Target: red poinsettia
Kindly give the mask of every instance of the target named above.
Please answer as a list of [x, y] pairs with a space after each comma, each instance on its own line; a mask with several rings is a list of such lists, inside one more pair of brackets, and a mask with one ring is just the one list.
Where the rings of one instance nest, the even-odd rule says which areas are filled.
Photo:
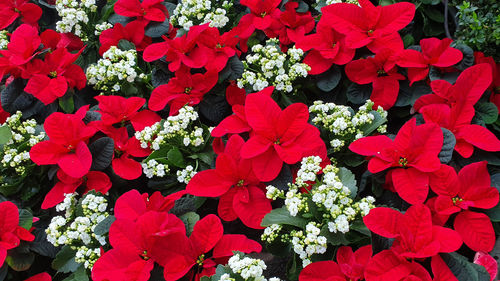
[[458, 281], [458, 280], [448, 266], [441, 257], [440, 255], [436, 255], [432, 257], [431, 262], [431, 266], [432, 272], [434, 276], [433, 281]]
[[338, 264], [333, 261], [321, 261], [315, 262], [310, 264], [303, 269], [300, 273], [299, 277], [299, 281], [345, 281], [346, 279], [345, 275], [342, 273], [341, 269]]
[[384, 250], [377, 254], [369, 261], [365, 271], [365, 277], [366, 281], [389, 281], [387, 280], [396, 281], [431, 281], [432, 279], [430, 275], [424, 267], [418, 263], [412, 260], [408, 261], [405, 257], [399, 255], [391, 250]]
[[7, 46], [7, 50], [0, 50], [0, 78], [7, 74], [11, 74], [15, 77], [22, 77], [26, 79], [32, 76], [24, 70], [25, 64], [32, 60], [36, 54], [41, 42], [37, 28], [24, 23], [14, 31], [10, 37], [10, 41]]
[[377, 52], [384, 48], [388, 48], [394, 50], [399, 50], [403, 48], [403, 42], [398, 32], [412, 21], [415, 11], [415, 5], [407, 2], [402, 2], [384, 6], [375, 6], [368, 0], [360, 0], [359, 5], [347, 3], [339, 3], [330, 5], [322, 8], [323, 18], [337, 31], [346, 36], [346, 43], [348, 47], [356, 49], [366, 46], [373, 52]]
[[74, 63], [83, 50], [81, 50], [74, 55], [64, 48], [59, 48], [52, 52], [46, 54], [44, 60], [36, 59], [28, 64], [27, 70], [34, 75], [29, 80], [24, 90], [28, 93], [31, 94], [41, 101], [46, 105], [51, 103], [60, 97], [64, 96], [68, 89], [69, 88], [74, 88], [81, 89], [85, 87], [86, 83], [86, 77], [82, 68]]
[[204, 45], [199, 39], [199, 36], [209, 27], [208, 24], [196, 26], [191, 27], [185, 35], [171, 39], [164, 37], [165, 42], [155, 43], [150, 45], [144, 50], [143, 57], [145, 61], [150, 62], [159, 59], [166, 55], [166, 60], [169, 64], [168, 67], [170, 71], [174, 72], [178, 70], [183, 66], [190, 68], [200, 68], [206, 65], [211, 54], [212, 54], [212, 50]]
[[268, 31], [265, 33], [271, 37], [278, 37], [282, 45], [288, 45], [293, 42], [297, 42], [304, 37], [304, 35], [310, 32], [314, 29], [315, 25], [314, 19], [309, 11], [305, 13], [300, 13], [295, 10], [299, 7], [299, 3], [295, 2], [287, 2], [285, 5], [285, 11], [279, 15], [279, 20], [282, 24], [277, 26], [279, 27], [270, 32]]
[[454, 40], [447, 38], [441, 40], [437, 38], [427, 38], [420, 41], [421, 52], [411, 49], [404, 50], [399, 53], [397, 63], [399, 66], [408, 68], [408, 77], [411, 83], [425, 79], [427, 77], [429, 70], [429, 66], [442, 67], [449, 67], [454, 65], [461, 61], [464, 56], [460, 50], [450, 47], [450, 45]]
[[41, 42], [42, 40], [43, 49], [51, 52], [59, 48], [65, 48], [71, 52], [78, 51], [84, 48], [84, 44], [80, 38], [72, 33], [59, 33], [50, 29], [48, 29], [40, 34]]
[[212, 53], [213, 54], [209, 54], [210, 59], [205, 66], [206, 69], [210, 70], [214, 70], [219, 73], [226, 65], [229, 58], [236, 55], [236, 47], [238, 40], [232, 32], [227, 32], [221, 35], [220, 34], [218, 29], [214, 27], [208, 27], [205, 31], [200, 34], [198, 41], [205, 46], [211, 49]]
[[278, 7], [281, 2], [280, 0], [241, 0], [240, 4], [249, 8], [250, 9], [250, 13], [243, 16], [241, 21], [249, 21], [254, 28], [260, 30], [264, 30], [270, 27], [273, 21], [277, 21], [279, 17], [280, 13]]
[[33, 241], [35, 237], [27, 230], [20, 226], [19, 225], [19, 212], [17, 206], [13, 203], [9, 201], [0, 202], [0, 265], [4, 265], [3, 264], [7, 256], [7, 250], [12, 249], [19, 246], [21, 240], [28, 241]]
[[124, 26], [120, 23], [116, 23], [112, 28], [102, 31], [99, 38], [101, 45], [99, 49], [99, 54], [101, 55], [105, 52], [112, 46], [117, 46], [120, 40], [126, 40], [132, 42], [135, 46], [137, 51], [141, 51], [151, 44], [152, 39], [144, 34], [144, 26], [141, 22], [137, 21], [132, 21]]
[[48, 273], [44, 272], [35, 275], [25, 280], [26, 281], [51, 281], [52, 279], [50, 275]]
[[101, 115], [100, 123], [105, 126], [111, 126], [115, 125], [124, 126], [128, 120], [136, 131], [142, 131], [146, 126], [150, 126], [162, 119], [162, 118], [152, 111], [146, 110], [138, 111], [142, 108], [146, 101], [144, 98], [136, 97], [125, 98], [120, 96], [98, 96], [94, 98], [99, 102], [99, 109], [98, 111]]
[[460, 213], [455, 217], [454, 224], [454, 228], [461, 236], [465, 244], [475, 251], [484, 251], [488, 252], [493, 249], [495, 242], [495, 233], [491, 222], [488, 216], [482, 213], [471, 211], [470, 207], [482, 209], [489, 209], [495, 207], [499, 200], [499, 195], [498, 191], [495, 187], [491, 187], [490, 176], [487, 169], [487, 162], [483, 161], [468, 165], [462, 168], [457, 175], [453, 168], [445, 165], [430, 178], [431, 189], [438, 194], [434, 202], [434, 209], [440, 215], [450, 215], [456, 213]]
[[84, 194], [91, 190], [94, 190], [103, 194], [106, 194], [111, 187], [111, 182], [109, 178], [105, 173], [98, 171], [89, 171], [84, 177], [80, 178], [75, 178], [68, 175], [61, 169], [57, 171], [57, 177], [59, 181], [55, 184], [53, 188], [49, 191], [45, 197], [41, 207], [43, 209], [47, 209], [53, 207], [64, 200], [66, 194], [74, 193], [80, 185], [85, 185]]
[[448, 253], [458, 250], [462, 244], [462, 240], [457, 232], [451, 229], [439, 226], [433, 225], [432, 221], [431, 212], [428, 207], [422, 204], [414, 204], [403, 214], [393, 209], [385, 207], [378, 207], [371, 210], [369, 214], [362, 218], [368, 229], [377, 234], [389, 238], [396, 238], [390, 249], [395, 252], [400, 256], [406, 258], [422, 258], [431, 257], [439, 253]]
[[304, 63], [308, 64], [311, 67], [310, 74], [319, 74], [325, 72], [334, 64], [343, 65], [351, 61], [355, 54], [355, 50], [350, 48], [346, 47], [344, 36], [334, 30], [331, 26], [327, 24], [324, 18], [318, 22], [315, 34], [307, 35], [298, 40], [296, 46], [305, 51], [309, 51], [304, 59]]
[[21, 17], [23, 23], [32, 25], [36, 25], [42, 14], [42, 9], [35, 4], [29, 2], [29, 0], [5, 0], [0, 2], [0, 13], [3, 17], [0, 17], [0, 30], [7, 28], [11, 24], [18, 18]]
[[494, 103], [500, 111], [500, 63], [496, 63], [494, 59], [492, 57], [488, 57], [484, 56], [484, 53], [480, 52], [474, 52], [475, 61], [475, 65], [476, 64], [486, 63], [490, 65], [492, 73], [492, 82], [489, 88], [492, 92], [490, 98], [490, 102]]
[[245, 113], [248, 124], [252, 129], [252, 133], [249, 140], [244, 144], [241, 150], [241, 155], [243, 159], [251, 159], [253, 170], [258, 179], [262, 181], [269, 181], [274, 179], [280, 172], [284, 161], [286, 164], [294, 164], [304, 157], [313, 155], [317, 155], [324, 159], [326, 158], [326, 147], [320, 136], [319, 129], [308, 123], [309, 115], [307, 105], [300, 103], [295, 103], [282, 110], [272, 98], [265, 94], [260, 93], [256, 93], [247, 96], [245, 104]]
[[373, 89], [370, 98], [375, 103], [375, 107], [380, 106], [387, 110], [393, 106], [397, 99], [399, 91], [399, 80], [404, 80], [405, 78], [402, 74], [398, 73], [398, 69], [395, 63], [395, 53], [389, 49], [384, 49], [376, 54], [374, 57], [370, 57], [353, 61], [347, 64], [345, 70], [347, 75], [350, 80], [358, 84], [372, 84]]
[[244, 224], [252, 228], [261, 228], [261, 222], [265, 215], [270, 212], [272, 208], [270, 202], [266, 197], [265, 193], [261, 187], [259, 187], [260, 182], [253, 173], [251, 161], [246, 159], [242, 159], [240, 154], [244, 141], [239, 135], [233, 135], [229, 139], [225, 147], [224, 152], [219, 154], [216, 161], [216, 169], [205, 170], [197, 173], [186, 186], [187, 193], [197, 196], [210, 197], [220, 197], [218, 211], [219, 215], [223, 220], [230, 221], [240, 218]]
[[355, 252], [353, 252], [351, 247], [343, 246], [338, 249], [336, 254], [337, 262], [343, 274], [350, 280], [355, 281], [364, 279], [364, 271], [367, 264], [372, 256], [372, 249], [371, 245], [367, 245], [360, 248]]
[[358, 154], [371, 157], [368, 166], [368, 170], [373, 173], [377, 173], [385, 170], [389, 168], [396, 168], [390, 171], [395, 190], [402, 199], [411, 204], [422, 203], [427, 199], [429, 179], [429, 173], [436, 171], [440, 168], [441, 164], [438, 155], [441, 150], [443, 143], [443, 134], [441, 130], [437, 125], [433, 124], [416, 125], [416, 119], [412, 119], [404, 124], [393, 141], [389, 137], [382, 135], [365, 137], [355, 141], [349, 147], [350, 150]]
[[[223, 234], [224, 230], [221, 221], [217, 216], [211, 214], [198, 221], [195, 225], [189, 238], [186, 236], [176, 236], [174, 240], [163, 240], [164, 243], [160, 245], [165, 256], [170, 257], [163, 259], [164, 263], [160, 263], [164, 268], [164, 277], [166, 281], [174, 281], [178, 280], [187, 274], [189, 275], [188, 280], [192, 280], [192, 276], [196, 274], [196, 281], [203, 276], [210, 276], [215, 274], [215, 268], [219, 263], [226, 264], [229, 257], [233, 255], [233, 251], [239, 251], [245, 253], [256, 252], [260, 252], [262, 248], [259, 243], [250, 239], [243, 235], [227, 234]], [[212, 250], [212, 256], [210, 259], [205, 255]], [[190, 269], [197, 268], [194, 272]]]
[[84, 106], [78, 110], [75, 114], [65, 114], [58, 112], [51, 114], [45, 121], [44, 128], [49, 140], [40, 142], [31, 148], [30, 153], [30, 159], [38, 165], [47, 165], [56, 164], [68, 175], [74, 178], [80, 178], [88, 173], [92, 162], [92, 156], [86, 144], [87, 140], [95, 134], [96, 129], [91, 126], [87, 126], [82, 120], [88, 110], [88, 106]]
[[145, 0], [141, 1], [137, 0], [118, 0], [114, 5], [114, 10], [116, 14], [127, 17], [135, 17], [137, 21], [141, 22], [145, 26], [151, 21], [160, 22], [164, 22], [168, 14], [167, 8], [163, 4], [163, 0]]
[[177, 71], [174, 78], [170, 79], [168, 83], [155, 88], [151, 94], [148, 105], [151, 110], [156, 111], [162, 110], [168, 103], [170, 106], [170, 115], [174, 115], [178, 113], [178, 110], [186, 104], [192, 106], [200, 103], [206, 93], [215, 86], [218, 80], [218, 76], [217, 72], [212, 71], [201, 74], [202, 73], [191, 74], [189, 68], [184, 67]]

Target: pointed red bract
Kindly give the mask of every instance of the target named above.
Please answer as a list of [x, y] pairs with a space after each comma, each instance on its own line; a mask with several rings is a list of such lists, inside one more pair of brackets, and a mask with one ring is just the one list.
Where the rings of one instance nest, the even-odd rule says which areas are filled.
[[0, 264], [4, 264], [5, 259], [7, 256], [7, 251], [16, 247], [20, 244], [21, 240], [29, 241], [33, 241], [35, 237], [30, 232], [19, 225], [19, 211], [17, 206], [13, 203], [9, 201], [0, 202]]

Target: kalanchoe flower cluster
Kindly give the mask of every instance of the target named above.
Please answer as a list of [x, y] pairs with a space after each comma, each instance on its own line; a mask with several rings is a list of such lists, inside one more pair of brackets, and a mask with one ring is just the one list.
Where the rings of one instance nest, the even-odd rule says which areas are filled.
[[255, 45], [251, 48], [252, 53], [248, 55], [243, 63], [245, 68], [242, 78], [238, 79], [238, 87], [243, 88], [245, 87], [250, 89], [254, 92], [260, 91], [269, 86], [275, 86], [275, 90], [291, 93], [294, 89], [293, 82], [301, 77], [306, 77], [310, 67], [306, 64], [301, 62], [304, 52], [300, 49], [292, 47], [284, 54], [280, 49], [278, 39], [268, 39], [265, 46], [259, 44]]
[[166, 175], [170, 170], [168, 165], [166, 164], [158, 163], [156, 160], [153, 159], [149, 160], [145, 163], [141, 163], [141, 165], [143, 169], [143, 173], [149, 178], [153, 178], [154, 176], [158, 177], [162, 177]]
[[34, 165], [29, 156], [29, 151], [31, 147], [43, 140], [45, 136], [45, 132], [37, 132], [36, 128], [37, 124], [34, 119], [29, 119], [25, 121], [21, 121], [22, 113], [19, 111], [7, 118], [3, 126], [7, 126], [10, 130], [11, 134], [10, 140], [2, 146], [2, 150], [0, 152], [2, 169], [5, 176], [10, 171], [18, 175], [23, 176], [30, 170], [29, 167]]
[[98, 61], [97, 64], [91, 65], [87, 68], [86, 74], [90, 84], [94, 86], [95, 89], [110, 93], [115, 93], [120, 91], [125, 82], [132, 83], [136, 81], [139, 82], [147, 78], [146, 75], [141, 72], [137, 65], [137, 53], [134, 49], [123, 51], [115, 46], [111, 46], [103, 55], [103, 58]]
[[67, 33], [71, 32], [82, 39], [84, 41], [88, 40], [87, 28], [88, 29], [87, 25], [89, 22], [89, 14], [97, 12], [97, 6], [95, 0], [83, 0], [79, 1], [75, 0], [56, 0], [56, 4], [55, 7], [59, 16], [61, 17], [61, 20], [56, 23], [56, 31], [63, 33]]
[[193, 166], [189, 165], [185, 168], [176, 172], [177, 178], [177, 180], [181, 183], [183, 183], [188, 184], [193, 177], [197, 172], [195, 170]]
[[4, 50], [7, 49], [7, 44], [8, 46], [9, 40], [8, 31], [6, 30], [0, 30], [0, 50]]
[[175, 26], [180, 26], [187, 30], [194, 25], [201, 25], [209, 22], [209, 27], [224, 28], [229, 21], [228, 14], [233, 6], [233, 1], [207, 0], [184, 0], [178, 4], [169, 21]]
[[100, 247], [106, 245], [106, 237], [94, 233], [95, 227], [106, 218], [110, 215], [107, 211], [108, 205], [107, 199], [102, 196], [91, 193], [86, 194], [82, 199], [77, 200], [78, 193], [66, 194], [64, 201], [56, 206], [56, 210], [65, 214], [53, 217], [46, 231], [48, 241], [55, 246], [66, 245], [76, 252], [75, 257], [75, 261], [84, 265], [86, 268], [91, 269], [101, 254]]
[[[381, 121], [376, 131], [380, 133], [385, 133], [387, 126], [381, 124], [386, 122], [387, 112], [380, 105], [375, 111], [373, 108], [374, 104], [370, 99], [365, 104], [359, 107], [358, 111], [354, 115], [354, 111], [349, 106], [339, 105], [332, 103], [324, 103], [321, 101], [315, 101], [313, 105], [308, 108], [312, 116], [312, 123], [328, 132], [328, 138], [332, 147], [336, 152], [341, 150], [347, 145], [358, 139], [368, 135], [375, 129], [367, 130], [370, 126], [376, 122]], [[375, 113], [378, 113], [379, 120], [375, 120]]]
[[259, 259], [247, 257], [240, 253], [237, 253], [230, 258], [227, 265], [231, 271], [231, 273], [226, 273], [222, 275], [219, 279], [213, 281], [232, 281], [241, 279], [247, 281], [280, 281], [280, 278], [274, 277], [268, 279], [264, 277], [263, 273], [267, 268], [265, 262]]
[[94, 33], [96, 36], [100, 36], [103, 31], [113, 28], [113, 24], [112, 24], [108, 22], [102, 22], [104, 23], [97, 24], [95, 25], [95, 29]]
[[292, 230], [290, 233], [291, 241], [294, 252], [297, 254], [302, 261], [302, 266], [305, 267], [311, 263], [310, 257], [316, 254], [322, 254], [326, 252], [327, 248], [327, 240], [325, 236], [320, 235], [321, 229], [317, 226], [321, 226], [317, 223], [313, 222], [309, 222], [306, 226], [306, 230]]

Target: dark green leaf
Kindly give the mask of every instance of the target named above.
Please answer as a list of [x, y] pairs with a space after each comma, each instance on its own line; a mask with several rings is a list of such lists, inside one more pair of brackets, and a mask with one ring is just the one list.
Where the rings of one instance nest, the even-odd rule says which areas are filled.
[[107, 217], [102, 221], [95, 227], [94, 232], [97, 235], [101, 235], [101, 236], [109, 232], [109, 230], [112, 224], [116, 219], [113, 215], [111, 215]]
[[288, 190], [288, 183], [290, 183], [293, 181], [293, 177], [291, 171], [290, 166], [286, 164], [284, 164], [279, 174], [275, 179], [271, 181], [266, 183], [266, 185], [271, 185], [281, 190]]
[[36, 253], [46, 257], [55, 258], [58, 251], [58, 249], [49, 242], [47, 240], [47, 236], [44, 229], [39, 228], [35, 228], [33, 232], [33, 233], [35, 237], [34, 241], [29, 244], [30, 250]]
[[485, 210], [485, 213], [488, 215], [492, 222], [500, 222], [500, 203], [494, 207], [490, 209]]
[[133, 20], [135, 18], [131, 18], [123, 16], [117, 14], [113, 14], [109, 17], [108, 21], [113, 24], [119, 23], [123, 26], [125, 27], [126, 25], [127, 24]]
[[390, 248], [394, 239], [389, 239], [387, 238], [374, 233], [371, 234], [372, 238], [372, 243], [373, 255], [374, 255], [384, 250], [386, 250]]
[[490, 102], [479, 102], [474, 106], [476, 115], [480, 117], [486, 124], [490, 124], [495, 123], [498, 118], [498, 113], [499, 115], [498, 109], [496, 105]]
[[59, 99], [59, 105], [65, 113], [73, 113], [74, 109], [75, 109], [73, 96], [71, 94], [67, 94], [60, 98]]
[[87, 271], [83, 265], [80, 265], [77, 270], [68, 277], [63, 280], [64, 281], [88, 281], [89, 279], [88, 274], [87, 276]]
[[125, 51], [131, 50], [135, 50], [136, 48], [135, 44], [127, 40], [123, 39], [121, 39], [118, 44], [117, 46], [120, 50]]
[[10, 84], [3, 89], [1, 93], [1, 102], [2, 108], [6, 111], [10, 113], [14, 113], [18, 110], [23, 111], [23, 117], [27, 117], [24, 111], [28, 107], [32, 106], [36, 99], [31, 95], [24, 92], [24, 87], [25, 85], [22, 78], [18, 78], [13, 80]]
[[114, 151], [114, 142], [112, 138], [106, 137], [102, 137], [95, 141], [89, 145], [89, 149], [92, 155], [92, 163], [91, 170], [97, 170], [101, 171], [108, 167], [111, 163], [113, 157]]
[[296, 12], [301, 13], [305, 13], [309, 11], [309, 5], [303, 1], [300, 1], [299, 4], [298, 9], [297, 7]]
[[145, 30], [145, 35], [154, 38], [158, 38], [168, 33], [170, 28], [169, 22], [170, 23], [168, 18], [166, 18], [164, 22], [150, 22], [147, 26]]
[[407, 47], [412, 45], [416, 42], [415, 41], [414, 37], [410, 34], [406, 34], [403, 38], [403, 42], [405, 47], [407, 48]]
[[33, 216], [31, 212], [25, 209], [20, 209], [19, 212], [19, 225], [27, 230], [30, 230], [32, 226], [33, 220]]
[[316, 80], [316, 84], [320, 90], [324, 91], [325, 92], [329, 92], [333, 90], [339, 83], [342, 77], [342, 75], [338, 67], [334, 66], [327, 71], [317, 76]]
[[179, 217], [184, 223], [186, 228], [186, 232], [188, 236], [189, 235], [192, 233], [194, 226], [196, 223], [196, 222], [200, 220], [200, 216], [197, 213], [193, 212], [189, 212]]
[[411, 87], [408, 80], [403, 80], [405, 81], [400, 81], [400, 89], [397, 100], [394, 106], [402, 107], [414, 104], [417, 99], [422, 96], [428, 94], [432, 92], [431, 88], [425, 82], [421, 81], [415, 82]]
[[75, 258], [76, 252], [69, 247], [71, 246], [66, 245], [57, 253], [56, 257], [52, 262], [52, 267], [59, 272], [67, 273], [76, 271], [80, 265], [80, 264], [76, 262], [74, 258]]
[[362, 85], [354, 83], [353, 83], [348, 87], [346, 95], [349, 101], [355, 104], [363, 104], [369, 99], [371, 95], [372, 89], [371, 85], [367, 84], [368, 85]]
[[219, 95], [212, 93], [204, 96], [202, 100], [199, 105], [199, 111], [201, 119], [205, 118], [208, 122], [206, 123], [214, 126], [218, 124], [227, 116], [231, 114], [231, 108], [226, 99], [224, 95]]
[[452, 42], [451, 46], [459, 50], [463, 53], [463, 58], [459, 63], [455, 65], [456, 68], [462, 71], [471, 66], [474, 64], [474, 50], [470, 47], [464, 44], [460, 43]]
[[445, 253], [440, 255], [456, 277], [460, 281], [489, 281], [490, 279], [489, 275], [484, 267], [470, 262], [464, 257], [457, 253]]
[[12, 136], [11, 129], [6, 125], [2, 125], [4, 126], [0, 126], [0, 145], [6, 144], [10, 139], [11, 141]]
[[269, 213], [266, 215], [262, 221], [261, 226], [266, 227], [272, 225], [272, 224], [287, 225], [297, 226], [298, 227], [303, 228], [307, 225], [307, 220], [304, 219], [299, 217], [295, 217], [291, 216], [288, 210], [284, 207], [281, 207], [283, 208], [274, 209]]
[[181, 152], [177, 147], [174, 147], [168, 151], [167, 156], [169, 162], [173, 165], [180, 168], [184, 168], [185, 166], [184, 160], [183, 156]]
[[354, 174], [348, 169], [343, 167], [341, 167], [338, 172], [338, 176], [340, 180], [344, 185], [348, 187], [351, 192], [350, 195], [351, 198], [355, 198], [357, 194], [358, 188], [356, 184], [357, 184]]
[[441, 150], [438, 156], [441, 162], [446, 164], [450, 162], [451, 161], [456, 141], [455, 137], [453, 133], [447, 129], [443, 128], [441, 128], [443, 133], [443, 145]]
[[431, 66], [430, 69], [429, 73], [429, 77], [431, 81], [438, 80], [444, 80], [452, 84], [454, 84], [458, 77], [460, 73], [461, 72], [442, 72], [438, 69], [434, 67]]
[[8, 266], [5, 262], [1, 268], [0, 266], [0, 281], [2, 281], [6, 278], [8, 271]]
[[444, 16], [442, 12], [433, 7], [425, 7], [427, 8], [423, 9], [424, 13], [431, 19], [436, 22], [440, 23], [444, 23]]
[[171, 209], [171, 213], [176, 215], [177, 216], [181, 216], [186, 213], [196, 211], [206, 200], [206, 198], [202, 197], [197, 197], [189, 195], [187, 195], [175, 201], [175, 206]]
[[370, 230], [367, 228], [362, 219], [356, 219], [355, 221], [351, 223], [350, 228], [351, 229], [363, 234], [367, 236], [370, 236], [371, 234]]
[[5, 261], [13, 270], [18, 271], [24, 271], [30, 268], [34, 261], [35, 257], [34, 253], [29, 252], [29, 248], [26, 246], [20, 246], [18, 247], [13, 249], [9, 251], [8, 255]]
[[244, 67], [242, 62], [239, 60], [237, 56], [230, 57], [225, 67], [219, 74], [219, 81], [230, 80], [235, 80], [239, 78], [240, 78], [244, 71]]
[[330, 244], [334, 246], [344, 245], [348, 245], [349, 243], [344, 234], [340, 232], [335, 232], [337, 233], [330, 232], [327, 225], [324, 225], [320, 231], [320, 235], [325, 237]]
[[370, 124], [365, 124], [360, 127], [360, 128], [363, 133], [363, 135], [367, 136], [374, 132], [378, 128], [382, 125], [387, 122], [387, 119], [382, 117], [379, 112], [375, 111], [371, 111], [370, 113], [374, 116], [374, 118]]

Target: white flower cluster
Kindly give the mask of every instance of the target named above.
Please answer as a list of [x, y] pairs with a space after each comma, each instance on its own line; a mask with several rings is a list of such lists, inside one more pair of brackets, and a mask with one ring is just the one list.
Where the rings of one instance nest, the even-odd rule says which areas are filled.
[[127, 82], [132, 83], [138, 78], [144, 80], [147, 78], [145, 74], [141, 73], [139, 76], [137, 73], [138, 69], [136, 61], [137, 61], [137, 51], [132, 49], [130, 50], [124, 51], [115, 46], [111, 46], [103, 55], [103, 58], [98, 61], [97, 64], [93, 64], [88, 67], [86, 73], [89, 84], [94, 86], [96, 90], [108, 91], [112, 93], [120, 91], [122, 82]]
[[265, 241], [268, 243], [270, 243], [276, 240], [279, 236], [279, 234], [283, 227], [281, 225], [277, 224], [273, 224], [265, 228], [263, 233], [261, 236], [261, 240]]
[[229, 22], [229, 18], [226, 15], [233, 5], [233, 1], [205, 0], [182, 0], [176, 7], [170, 20], [173, 25], [182, 27], [186, 30], [189, 30], [192, 25], [202, 25], [208, 22], [210, 27], [222, 28]]
[[195, 170], [193, 166], [189, 165], [185, 168], [177, 171], [177, 178], [178, 182], [188, 184], [189, 182], [192, 178], [197, 172]]
[[254, 91], [259, 91], [269, 86], [275, 86], [276, 90], [289, 93], [293, 91], [293, 82], [300, 77], [306, 77], [310, 69], [309, 65], [300, 62], [304, 54], [303, 50], [293, 47], [288, 49], [287, 53], [283, 53], [280, 49], [278, 39], [274, 38], [266, 41], [266, 46], [259, 44], [255, 45], [251, 48], [252, 53], [247, 55], [243, 62], [245, 70], [241, 78], [236, 81], [239, 88], [249, 87]]
[[[308, 109], [313, 117], [312, 123], [324, 129], [330, 133], [331, 140], [330, 144], [334, 149], [334, 151], [339, 151], [344, 147], [354, 141], [365, 136], [362, 129], [368, 125], [372, 124], [375, 119], [373, 112], [372, 114], [374, 104], [371, 100], [367, 100], [365, 104], [361, 106], [356, 114], [350, 107], [342, 105], [337, 105], [333, 103], [324, 103], [321, 101], [315, 101], [313, 105]], [[376, 110], [382, 118], [387, 118], [387, 112], [380, 105]], [[377, 128], [377, 132], [385, 133], [387, 127], [386, 125], [382, 125]]]
[[85, 32], [85, 28], [89, 20], [89, 14], [97, 12], [97, 6], [95, 0], [56, 0], [55, 7], [58, 14], [62, 19], [56, 23], [56, 31], [63, 33], [72, 33], [79, 37], [84, 41], [88, 41], [87, 35]]
[[11, 168], [19, 175], [23, 175], [27, 172], [26, 166], [33, 163], [30, 158], [29, 152], [32, 146], [43, 140], [45, 136], [44, 132], [36, 133], [35, 127], [38, 125], [34, 119], [30, 119], [25, 121], [21, 121], [22, 114], [19, 110], [16, 113], [6, 119], [6, 122], [1, 126], [7, 126], [11, 132], [11, 139], [4, 144], [0, 151], [1, 163], [4, 168]]
[[291, 240], [294, 252], [299, 255], [304, 267], [311, 263], [310, 257], [316, 254], [322, 254], [326, 252], [327, 248], [327, 241], [326, 237], [319, 235], [321, 231], [317, 223], [313, 222], [309, 222], [306, 226], [305, 234], [302, 230], [297, 231], [293, 230], [290, 234], [293, 240]]
[[189, 146], [198, 147], [204, 143], [203, 133], [204, 129], [197, 126], [190, 127], [194, 121], [198, 120], [198, 113], [190, 106], [185, 106], [180, 109], [178, 114], [174, 116], [170, 116], [165, 120], [156, 123], [150, 127], [146, 127], [141, 131], [136, 132], [135, 137], [141, 142], [141, 147], [145, 148], [149, 147], [154, 150], [159, 150], [163, 144], [170, 140], [176, 139], [180, 139], [185, 146]]
[[6, 30], [0, 30], [0, 50], [8, 49], [7, 48], [7, 44], [8, 46], [9, 40], [8, 31]]
[[108, 29], [113, 28], [113, 24], [108, 22], [102, 22], [104, 23], [97, 24], [95, 25], [95, 29], [94, 33], [96, 36], [100, 36], [101, 32]]
[[[80, 204], [76, 201], [77, 192], [70, 194], [65, 194], [65, 200], [56, 206], [56, 210], [60, 212], [65, 212], [63, 216], [56, 216], [52, 218], [51, 222], [46, 230], [48, 241], [55, 246], [68, 245], [76, 252], [75, 261], [84, 264], [85, 268], [91, 269], [96, 260], [100, 257], [100, 247], [106, 244], [106, 237], [94, 233], [95, 227], [110, 215], [107, 211], [108, 205], [107, 200], [103, 197], [89, 193], [85, 195]], [[77, 209], [81, 209], [81, 214], [77, 215]]]
[[316, 3], [319, 5], [323, 6], [340, 3], [349, 3], [359, 5], [358, 1], [356, 0], [344, 0], [346, 1], [338, 0], [316, 0]]
[[[268, 279], [263, 276], [263, 272], [267, 269], [267, 267], [263, 260], [247, 257], [243, 257], [239, 254], [235, 254], [229, 259], [228, 264], [229, 267], [235, 275], [236, 273], [238, 280], [242, 279], [246, 281], [282, 281], [278, 278], [274, 277]], [[217, 281], [233, 281], [237, 279], [231, 278], [231, 275], [226, 273]]]
[[155, 176], [160, 177], [164, 177], [170, 170], [168, 165], [163, 163], [158, 163], [155, 159], [151, 159], [145, 163], [141, 163], [142, 169], [143, 167], [143, 172], [148, 178], [152, 178]]

